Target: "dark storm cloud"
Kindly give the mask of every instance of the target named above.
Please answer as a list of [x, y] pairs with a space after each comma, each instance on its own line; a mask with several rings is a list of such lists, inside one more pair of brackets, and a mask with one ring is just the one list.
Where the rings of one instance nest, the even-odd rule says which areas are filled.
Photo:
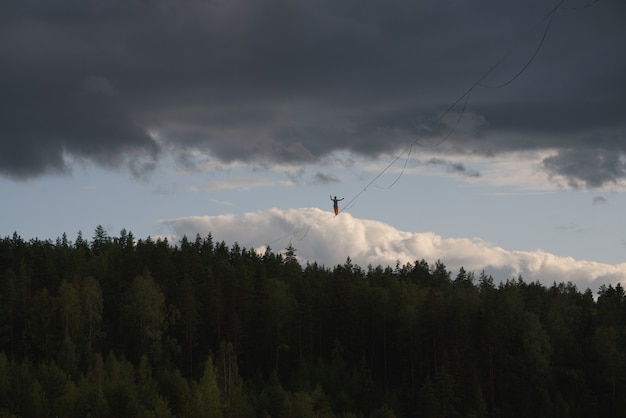
[[[53, 172], [68, 172], [74, 159], [87, 159], [108, 167], [126, 164], [139, 177], [153, 169], [161, 152], [171, 152], [191, 166], [188, 156], [200, 153], [225, 161], [312, 163], [340, 149], [371, 157], [405, 148], [414, 141], [427, 147], [447, 139], [431, 152], [497, 155], [501, 152], [550, 149], [556, 152], [542, 164], [549, 175], [562, 176], [574, 187], [597, 187], [626, 178], [621, 158], [626, 152], [625, 124], [626, 70], [626, 4], [621, 0], [592, 1], [568, 0], [547, 5], [544, 1], [494, 0], [473, 4], [459, 0], [433, 2], [401, 0], [362, 2], [348, 0], [310, 2], [302, 0], [213, 0], [109, 0], [6, 0], [0, 9], [0, 173], [10, 178], [26, 178]], [[511, 81], [502, 88], [487, 88]], [[531, 64], [516, 77], [533, 56]]]

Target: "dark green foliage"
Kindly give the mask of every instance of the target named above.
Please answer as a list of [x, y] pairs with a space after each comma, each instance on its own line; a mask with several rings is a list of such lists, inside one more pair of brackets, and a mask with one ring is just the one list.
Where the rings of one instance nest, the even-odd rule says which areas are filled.
[[483, 272], [449, 272], [441, 260], [430, 266], [423, 260], [392, 267], [358, 267], [349, 260], [330, 269], [311, 262], [302, 268], [290, 243], [283, 256], [266, 249], [265, 254], [199, 236], [173, 245], [163, 239], [136, 240], [126, 229], [113, 238], [99, 225], [88, 243], [80, 232], [72, 245], [65, 234], [55, 242], [23, 239], [17, 234], [0, 240], [0, 416], [135, 417], [507, 417], [626, 417], [626, 295], [621, 284], [602, 286], [596, 299], [567, 282], [547, 288], [539, 283], [525, 283], [521, 277], [499, 283]]

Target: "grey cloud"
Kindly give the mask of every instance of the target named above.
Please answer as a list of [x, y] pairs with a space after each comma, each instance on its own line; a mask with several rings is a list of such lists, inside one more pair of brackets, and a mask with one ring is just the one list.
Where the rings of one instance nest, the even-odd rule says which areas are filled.
[[437, 158], [432, 158], [425, 163], [429, 165], [434, 165], [441, 166], [445, 167], [447, 171], [452, 173], [461, 174], [468, 177], [480, 177], [480, 172], [473, 170], [468, 170], [462, 163], [449, 161], [443, 159]]
[[128, 165], [131, 172], [135, 178], [146, 180], [149, 176], [156, 168], [156, 164], [153, 160], [144, 161], [139, 158], [134, 158], [129, 161]]
[[314, 177], [314, 182], [316, 183], [323, 184], [334, 183], [338, 183], [340, 180], [335, 176], [318, 172], [317, 172]]
[[[625, 132], [626, 58], [624, 51], [626, 3], [620, 0], [605, 0], [585, 9], [572, 0], [567, 0], [553, 18], [547, 38], [532, 64], [512, 83], [500, 89], [477, 87], [451, 111], [450, 122], [439, 117], [499, 59], [504, 58], [483, 82], [496, 85], [518, 73], [539, 43], [545, 26], [537, 24], [553, 6], [542, 1], [494, 0], [473, 4], [458, 0], [431, 2], [396, 0], [355, 5], [349, 0], [310, 2], [299, 0], [205, 2], [194, 0], [133, 1], [5, 0], [0, 18], [0, 86], [0, 174], [17, 179], [71, 171], [67, 157], [86, 159], [111, 168], [125, 163], [136, 172], [138, 159], [152, 169], [163, 151], [182, 156], [197, 152], [224, 161], [311, 163], [323, 160], [337, 150], [373, 157], [405, 148], [414, 141], [429, 146], [449, 137], [441, 147], [429, 148], [433, 152], [478, 153], [488, 155], [517, 150], [558, 149], [557, 157], [543, 162], [547, 173], [565, 175], [576, 187], [598, 187], [626, 177], [618, 164], [610, 168], [591, 158], [581, 170], [568, 163], [581, 152], [626, 154]], [[158, 132], [162, 149], [147, 132]]]
[[302, 177], [305, 173], [305, 169], [301, 167], [300, 168], [288, 170], [285, 173], [290, 180], [294, 183], [298, 183], [301, 179]]
[[592, 201], [592, 204], [595, 205], [605, 204], [608, 203], [608, 199], [602, 196], [595, 196]]
[[619, 154], [602, 150], [576, 150], [569, 149], [565, 150], [561, 150], [555, 155], [545, 158], [542, 163], [542, 167], [551, 175], [559, 175], [564, 177], [567, 181], [569, 186], [575, 188], [593, 188], [600, 187], [608, 183], [616, 183], [618, 180], [626, 177], [626, 162], [624, 158], [624, 154]]

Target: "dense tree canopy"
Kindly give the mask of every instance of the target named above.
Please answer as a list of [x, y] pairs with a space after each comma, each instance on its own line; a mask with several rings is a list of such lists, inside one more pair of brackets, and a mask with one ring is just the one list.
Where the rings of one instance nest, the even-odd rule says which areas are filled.
[[72, 244], [65, 235], [56, 241], [24, 240], [17, 234], [0, 240], [0, 416], [30, 417], [60, 416], [71, 417], [449, 417], [626, 417], [626, 296], [621, 284], [603, 286], [596, 296], [569, 283], [555, 283], [550, 287], [516, 278], [495, 279], [482, 273], [449, 271], [441, 260], [431, 266], [423, 260], [393, 267], [355, 266], [351, 260], [331, 268], [312, 263], [303, 266], [297, 262], [297, 249], [290, 245], [283, 255], [268, 249], [263, 253], [199, 236], [172, 244], [164, 239], [136, 239], [125, 230], [113, 238], [99, 225], [90, 243], [79, 234]]

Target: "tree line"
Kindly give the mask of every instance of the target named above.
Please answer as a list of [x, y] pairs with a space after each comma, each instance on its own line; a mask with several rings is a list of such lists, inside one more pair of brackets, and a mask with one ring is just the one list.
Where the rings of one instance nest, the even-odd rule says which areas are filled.
[[312, 262], [301, 265], [291, 244], [283, 252], [258, 252], [201, 235], [172, 244], [166, 239], [137, 239], [125, 229], [113, 238], [99, 225], [90, 241], [79, 234], [73, 243], [64, 235], [56, 240], [24, 240], [16, 233], [0, 240], [0, 416], [31, 417], [359, 417], [626, 417], [626, 305], [622, 285], [601, 286], [597, 296], [570, 283], [555, 283], [550, 287], [518, 277], [498, 281], [483, 272], [449, 271], [441, 260], [431, 265], [423, 260], [392, 267], [354, 265], [348, 257], [344, 264], [328, 267]]

